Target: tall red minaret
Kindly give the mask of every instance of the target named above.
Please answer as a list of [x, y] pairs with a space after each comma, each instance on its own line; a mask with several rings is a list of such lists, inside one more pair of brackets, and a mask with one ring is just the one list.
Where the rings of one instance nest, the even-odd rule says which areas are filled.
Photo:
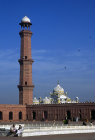
[[19, 104], [26, 104], [30, 105], [33, 104], [33, 90], [34, 86], [32, 82], [32, 66], [33, 60], [31, 54], [31, 40], [32, 32], [30, 31], [30, 27], [32, 24], [30, 21], [30, 20], [26, 15], [23, 19], [22, 17], [21, 23], [18, 24], [21, 25], [21, 32], [20, 30], [19, 34], [21, 38], [21, 46], [20, 55], [20, 59], [18, 60], [20, 65], [20, 79], [18, 87], [19, 89]]

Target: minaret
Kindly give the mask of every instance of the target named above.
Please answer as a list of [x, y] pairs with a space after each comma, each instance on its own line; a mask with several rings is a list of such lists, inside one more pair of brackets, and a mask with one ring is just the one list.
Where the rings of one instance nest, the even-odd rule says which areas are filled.
[[21, 46], [20, 55], [20, 59], [18, 60], [20, 65], [20, 79], [18, 87], [19, 89], [19, 104], [25, 104], [29, 105], [33, 104], [33, 91], [34, 85], [32, 83], [32, 66], [33, 60], [31, 54], [31, 40], [32, 32], [30, 31], [30, 27], [32, 24], [30, 21], [30, 20], [26, 15], [23, 19], [22, 17], [21, 23], [18, 24], [21, 25], [21, 32], [20, 30], [19, 34], [21, 38]]

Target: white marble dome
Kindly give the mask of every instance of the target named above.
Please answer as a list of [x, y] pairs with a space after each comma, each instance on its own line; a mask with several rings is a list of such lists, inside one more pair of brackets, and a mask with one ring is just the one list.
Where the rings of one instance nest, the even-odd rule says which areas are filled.
[[60, 99], [66, 99], [68, 98], [64, 95], [62, 95], [61, 94]]
[[31, 23], [30, 19], [26, 16], [22, 18], [21, 22], [24, 23]]
[[47, 97], [46, 96], [43, 100], [43, 103], [46, 104], [50, 104], [51, 102], [51, 100]]
[[64, 89], [58, 84], [57, 85], [53, 90], [53, 93], [62, 94], [64, 93]]
[[33, 103], [34, 104], [39, 104], [39, 100], [35, 97], [34, 96]]

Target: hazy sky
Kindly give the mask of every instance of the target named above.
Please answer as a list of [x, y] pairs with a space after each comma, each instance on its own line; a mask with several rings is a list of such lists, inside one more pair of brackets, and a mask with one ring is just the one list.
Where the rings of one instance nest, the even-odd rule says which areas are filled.
[[95, 0], [26, 0], [0, 0], [0, 103], [10, 103], [14, 104], [18, 103], [19, 92], [17, 86], [19, 82], [19, 71], [20, 69], [18, 61], [20, 52], [20, 39], [19, 32], [21, 29], [19, 23], [24, 16], [28, 16], [31, 19], [32, 25], [31, 29], [33, 33], [32, 40], [32, 58], [34, 59], [33, 68], [33, 82], [35, 86], [34, 92], [34, 96], [41, 97], [49, 96], [49, 94], [57, 84], [58, 79], [60, 81], [60, 85], [64, 88], [65, 92], [68, 91], [68, 96], [74, 99], [77, 95], [82, 102], [86, 100], [90, 101], [95, 99]]

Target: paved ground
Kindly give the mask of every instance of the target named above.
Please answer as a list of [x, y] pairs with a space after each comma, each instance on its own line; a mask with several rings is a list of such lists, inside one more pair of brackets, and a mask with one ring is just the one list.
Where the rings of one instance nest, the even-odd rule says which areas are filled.
[[25, 138], [19, 137], [0, 137], [0, 140], [95, 140], [95, 133], [90, 134], [92, 133], [88, 134], [76, 134], [62, 135], [58, 135], [46, 136], [42, 136], [28, 137], [23, 137]]

